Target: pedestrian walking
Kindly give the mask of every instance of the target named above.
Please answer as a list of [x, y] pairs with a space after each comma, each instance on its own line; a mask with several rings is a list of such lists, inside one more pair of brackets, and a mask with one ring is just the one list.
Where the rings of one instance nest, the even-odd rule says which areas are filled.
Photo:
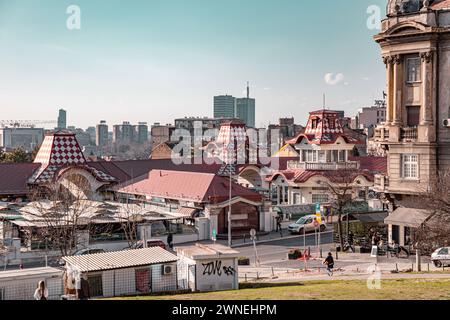
[[277, 220], [277, 231], [281, 232], [280, 233], [280, 237], [282, 238], [283, 236], [282, 228], [282, 224], [281, 224], [283, 219], [282, 216], [278, 215]]
[[276, 232], [280, 231], [282, 227], [281, 225], [282, 219], [282, 218], [279, 214], [276, 218]]
[[47, 300], [48, 298], [48, 289], [47, 289], [44, 281], [40, 281], [36, 290], [35, 291], [34, 296], [35, 300]]
[[329, 251], [328, 255], [323, 262], [323, 264], [327, 266], [327, 272], [330, 277], [333, 275], [334, 261], [331, 251], [330, 253]]
[[167, 242], [170, 249], [173, 249], [173, 237], [172, 233], [169, 232], [168, 236], [167, 237]]

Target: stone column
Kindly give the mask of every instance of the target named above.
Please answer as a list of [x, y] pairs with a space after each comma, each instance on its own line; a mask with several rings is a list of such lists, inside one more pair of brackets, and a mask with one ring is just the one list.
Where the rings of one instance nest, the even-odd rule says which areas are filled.
[[421, 52], [422, 68], [422, 103], [421, 118], [420, 125], [432, 125], [433, 123], [433, 75], [433, 64], [434, 52]]
[[393, 120], [392, 124], [395, 126], [401, 126], [403, 122], [402, 119], [402, 109], [403, 105], [402, 101], [403, 83], [403, 57], [400, 55], [396, 55], [392, 57], [393, 67], [393, 81], [394, 79], [393, 88]]
[[392, 123], [393, 117], [393, 61], [392, 57], [388, 56], [384, 56], [386, 57], [383, 57], [383, 62], [385, 63], [387, 71], [386, 70], [387, 76], [387, 96], [386, 107], [387, 105], [386, 112], [386, 125], [390, 125]]

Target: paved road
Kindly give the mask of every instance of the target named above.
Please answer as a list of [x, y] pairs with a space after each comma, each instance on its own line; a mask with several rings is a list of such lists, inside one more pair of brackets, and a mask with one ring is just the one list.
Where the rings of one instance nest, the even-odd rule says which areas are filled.
[[[311, 252], [317, 252], [315, 234], [307, 234], [305, 238], [301, 236], [290, 237], [283, 239], [267, 242], [257, 244], [257, 249], [260, 262], [263, 265], [270, 265], [274, 263], [280, 263], [285, 267], [290, 267], [287, 264], [287, 255], [290, 249], [294, 249], [311, 248]], [[324, 253], [332, 247], [334, 248], [332, 232], [321, 233], [321, 240], [320, 242]], [[243, 256], [250, 258], [252, 264], [255, 260], [255, 252], [252, 243], [245, 246], [234, 248]], [[305, 246], [303, 245], [305, 240]]]

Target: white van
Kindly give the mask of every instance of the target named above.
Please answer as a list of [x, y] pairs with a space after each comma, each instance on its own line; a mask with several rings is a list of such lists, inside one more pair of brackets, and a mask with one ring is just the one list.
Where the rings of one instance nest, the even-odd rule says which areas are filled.
[[308, 215], [300, 218], [297, 222], [292, 224], [288, 226], [288, 231], [293, 234], [302, 234], [303, 232], [307, 233], [310, 232], [320, 229], [321, 233], [325, 231], [327, 227], [326, 226], [325, 219], [322, 215], [322, 220], [320, 224], [316, 221], [316, 216], [314, 215]]

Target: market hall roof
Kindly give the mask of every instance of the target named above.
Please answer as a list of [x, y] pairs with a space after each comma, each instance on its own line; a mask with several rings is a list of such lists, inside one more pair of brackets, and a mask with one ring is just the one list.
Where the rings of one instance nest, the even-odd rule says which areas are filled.
[[[136, 194], [148, 196], [190, 201], [204, 203], [220, 203], [229, 199], [229, 179], [210, 173], [188, 172], [160, 170], [153, 170], [148, 174], [144, 175], [120, 186], [117, 192], [129, 194]], [[239, 197], [256, 202], [262, 201], [262, 196], [258, 193], [232, 182], [232, 198]]]
[[32, 175], [28, 182], [32, 184], [43, 184], [54, 181], [55, 178], [66, 168], [76, 167], [84, 169], [90, 172], [98, 181], [105, 182], [116, 182], [115, 178], [104, 172], [96, 169], [88, 165], [81, 148], [75, 136], [75, 134], [67, 131], [59, 131], [46, 136], [40, 148], [34, 161], [36, 163], [41, 164], [40, 168]]

